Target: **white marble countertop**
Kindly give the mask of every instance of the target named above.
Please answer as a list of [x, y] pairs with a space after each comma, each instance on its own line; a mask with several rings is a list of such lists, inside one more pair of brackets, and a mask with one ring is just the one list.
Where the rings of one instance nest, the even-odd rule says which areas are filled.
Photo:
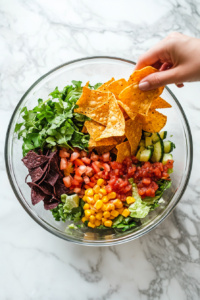
[[4, 158], [4, 144], [7, 125], [14, 109], [20, 98], [33, 82], [46, 72], [60, 64], [78, 58], [96, 55], [104, 55], [117, 56], [136, 61], [138, 56], [172, 31], [177, 31], [200, 38], [200, 0], [194, 0], [136, 0], [113, 1], [109, 0], [59, 0], [55, 1], [39, 0], [0, 0], [0, 169], [0, 197], [1, 201], [0, 218], [0, 299], [76, 300], [105, 300], [109, 299], [122, 300], [136, 299], [147, 300], [167, 299], [174, 300], [200, 300], [200, 169], [200, 122], [200, 83], [186, 84], [183, 90], [171, 85], [171, 88], [181, 103], [189, 120], [194, 140], [194, 165], [189, 185], [182, 199], [172, 214], [158, 227], [142, 238], [119, 246], [104, 248], [91, 248], [68, 243], [48, 233], [31, 219], [18, 202], [9, 184], [5, 169]]

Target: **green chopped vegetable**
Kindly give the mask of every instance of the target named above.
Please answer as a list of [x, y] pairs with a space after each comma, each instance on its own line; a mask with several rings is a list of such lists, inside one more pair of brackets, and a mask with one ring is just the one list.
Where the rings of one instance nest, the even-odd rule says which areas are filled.
[[80, 200], [77, 194], [71, 195], [70, 196], [66, 194], [62, 194], [64, 195], [61, 195], [61, 200], [64, 204], [63, 207], [64, 213], [71, 213], [72, 209], [76, 207], [79, 207], [79, 200]]

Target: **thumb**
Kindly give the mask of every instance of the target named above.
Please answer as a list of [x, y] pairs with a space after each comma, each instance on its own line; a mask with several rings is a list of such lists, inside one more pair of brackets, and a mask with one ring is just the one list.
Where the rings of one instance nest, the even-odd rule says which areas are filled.
[[164, 86], [168, 84], [180, 82], [178, 77], [177, 74], [177, 68], [175, 69], [168, 69], [170, 70], [156, 72], [142, 79], [139, 83], [139, 89], [142, 90], [149, 90]]

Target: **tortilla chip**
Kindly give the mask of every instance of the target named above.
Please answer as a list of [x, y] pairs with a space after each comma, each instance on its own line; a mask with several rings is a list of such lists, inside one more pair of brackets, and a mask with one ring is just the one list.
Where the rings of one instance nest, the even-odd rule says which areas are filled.
[[98, 107], [105, 103], [109, 103], [109, 99], [112, 94], [108, 92], [103, 92], [96, 90], [92, 90], [87, 87], [85, 87], [84, 85], [82, 94], [76, 104], [79, 106], [76, 110], [75, 108], [75, 112], [80, 113], [86, 115]]
[[166, 102], [163, 98], [159, 97], [153, 101], [151, 105], [150, 109], [159, 109], [166, 108], [170, 108], [172, 107], [167, 101]]
[[[89, 151], [90, 151], [95, 148], [95, 150], [100, 147], [104, 147], [105, 148], [109, 146], [112, 147], [109, 149], [112, 149], [117, 143], [114, 138], [110, 137], [109, 138], [101, 139], [100, 141], [96, 141], [90, 137], [89, 144]], [[110, 151], [108, 150], [104, 152]]]
[[110, 151], [113, 147], [113, 145], [109, 146], [103, 146], [95, 147], [96, 152], [97, 150], [98, 155], [101, 155]]
[[115, 146], [111, 151], [111, 153], [115, 153], [113, 154], [117, 155], [117, 151], [118, 152]]
[[84, 85], [87, 87], [89, 87], [89, 82], [91, 81], [89, 81]]
[[116, 161], [122, 163], [123, 161], [126, 157], [130, 157], [131, 155], [131, 149], [130, 145], [128, 141], [125, 142], [120, 144], [116, 146], [117, 150], [118, 150], [117, 155], [117, 157]]
[[107, 125], [107, 123], [109, 112], [109, 104], [107, 103], [105, 103], [99, 107], [86, 115], [95, 121], [105, 126]]
[[81, 132], [84, 133], [88, 133], [86, 126], [84, 125]]
[[123, 78], [118, 80], [112, 82], [112, 83], [109, 84], [108, 89], [111, 92], [115, 95], [116, 99], [118, 99], [118, 97], [121, 91], [126, 88], [129, 85], [128, 82], [124, 79]]
[[141, 91], [138, 86], [138, 84], [131, 84], [131, 85], [124, 89], [119, 95], [119, 99], [125, 104], [129, 107], [132, 112], [136, 112], [143, 115], [148, 115], [148, 112], [152, 102], [155, 99], [159, 96], [161, 92], [160, 89], [155, 89], [147, 91]]
[[115, 137], [114, 138], [117, 143], [117, 144], [121, 144], [123, 142], [125, 142], [123, 141], [127, 138], [126, 137], [125, 135], [121, 136]]
[[160, 132], [165, 125], [167, 121], [167, 116], [164, 115], [155, 110], [150, 110], [148, 116], [144, 117], [145, 116], [140, 116], [140, 117], [142, 121], [142, 128], [144, 131], [151, 132]]
[[[131, 111], [131, 110], [126, 104], [119, 100], [118, 99], [118, 103], [121, 109], [122, 107], [123, 109], [127, 114], [130, 118], [134, 120], [136, 115], [138, 114], [136, 113]], [[126, 118], [125, 119], [126, 121]]]
[[87, 120], [84, 124], [90, 136], [90, 139], [96, 140], [96, 138], [100, 137], [103, 132], [104, 131], [106, 127], [92, 120], [88, 121]]
[[111, 79], [100, 86], [97, 90], [97, 91], [101, 91], [105, 92], [109, 90], [108, 89], [109, 84], [113, 82], [114, 81], [115, 81], [114, 77], [111, 78]]
[[126, 121], [125, 126], [125, 134], [129, 142], [131, 149], [131, 155], [135, 155], [136, 152], [140, 141], [141, 140], [142, 132], [142, 123], [141, 119], [139, 115], [137, 115], [134, 120], [130, 119], [131, 120]]
[[120, 109], [114, 94], [113, 93], [111, 98], [110, 96], [109, 105], [109, 115], [108, 119], [107, 126], [99, 138], [96, 139], [96, 141], [98, 141], [104, 138], [107, 138], [113, 136], [123, 136], [125, 133], [125, 122], [124, 117]]
[[[121, 110], [123, 114], [125, 121], [131, 118], [129, 116], [123, 108], [123, 107], [119, 105], [119, 107]], [[118, 104], [119, 104], [119, 103], [118, 102]]]
[[146, 66], [148, 67], [145, 67], [139, 70], [135, 70], [130, 76], [128, 82], [129, 86], [130, 85], [132, 84], [140, 81], [147, 76], [153, 73], [158, 72], [158, 70], [150, 66]]

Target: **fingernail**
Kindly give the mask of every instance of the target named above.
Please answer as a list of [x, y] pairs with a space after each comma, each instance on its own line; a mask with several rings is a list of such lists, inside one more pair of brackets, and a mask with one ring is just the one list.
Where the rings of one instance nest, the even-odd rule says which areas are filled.
[[139, 84], [139, 89], [142, 90], [148, 90], [150, 87], [150, 85], [148, 81], [140, 83]]

